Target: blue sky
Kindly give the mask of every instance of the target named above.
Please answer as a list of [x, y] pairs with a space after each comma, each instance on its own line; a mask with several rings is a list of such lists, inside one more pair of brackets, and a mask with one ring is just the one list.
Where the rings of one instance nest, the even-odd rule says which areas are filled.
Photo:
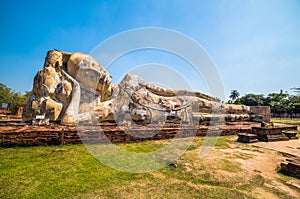
[[[0, 82], [17, 91], [23, 92], [32, 89], [33, 78], [37, 71], [42, 68], [45, 55], [48, 49], [59, 49], [72, 52], [79, 51], [89, 53], [102, 41], [120, 32], [135, 28], [150, 27], [160, 27], [176, 30], [196, 40], [207, 52], [215, 64], [222, 78], [227, 97], [232, 89], [236, 89], [242, 94], [249, 93], [266, 94], [272, 92], [277, 92], [281, 89], [291, 92], [290, 88], [300, 85], [300, 1], [287, 0], [255, 1], [242, 0], [194, 1], [88, 1], [61, 1], [57, 0], [49, 1], [8, 1], [2, 0], [0, 4], [2, 9], [0, 13], [1, 17]], [[123, 75], [137, 65], [152, 62], [181, 66], [182, 71], [189, 80], [193, 89], [207, 92], [202, 79], [189, 73], [190, 67], [186, 66], [183, 61], [166, 54], [157, 57], [157, 52], [148, 51], [142, 56], [138, 53], [134, 53], [114, 64], [109, 70], [113, 77], [113, 82], [118, 82]]]

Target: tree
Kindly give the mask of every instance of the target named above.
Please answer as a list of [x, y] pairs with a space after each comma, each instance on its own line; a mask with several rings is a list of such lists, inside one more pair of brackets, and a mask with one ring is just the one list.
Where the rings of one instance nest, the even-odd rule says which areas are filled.
[[25, 93], [25, 95], [23, 95], [18, 92], [13, 91], [12, 89], [5, 86], [4, 84], [0, 83], [0, 105], [4, 102], [9, 104], [8, 109], [13, 112], [17, 110], [19, 108], [17, 107], [23, 106], [27, 103], [28, 99], [32, 96], [32, 92], [30, 91]]
[[11, 99], [11, 89], [6, 87], [4, 84], [0, 83], [0, 105], [4, 102], [9, 103]]
[[295, 104], [297, 103], [298, 105], [300, 102], [300, 96], [293, 95], [288, 97], [291, 102]]
[[264, 101], [265, 101], [264, 95], [260, 94], [247, 94], [238, 99], [241, 103], [242, 104], [249, 106], [259, 106], [264, 105]]
[[235, 90], [232, 90], [231, 93], [230, 98], [234, 100], [229, 100], [228, 103], [241, 104], [247, 105], [250, 106], [270, 106], [272, 114], [273, 113], [281, 114], [284, 113], [292, 114], [295, 113], [300, 113], [300, 88], [293, 88], [298, 95], [289, 95], [286, 91], [280, 90], [280, 92], [278, 93], [271, 93], [266, 96], [268, 97], [264, 97], [264, 95], [258, 94], [247, 94], [241, 97], [235, 97], [240, 94]]
[[238, 91], [236, 90], [232, 90], [230, 96], [229, 97], [233, 100], [231, 101], [235, 101], [240, 95]]
[[291, 111], [293, 108], [293, 103], [291, 103], [289, 99], [289, 95], [287, 92], [283, 92], [281, 89], [279, 93], [272, 93], [268, 94], [268, 95], [266, 99], [265, 105], [271, 106], [270, 107], [272, 112], [275, 113], [286, 113], [291, 112]]

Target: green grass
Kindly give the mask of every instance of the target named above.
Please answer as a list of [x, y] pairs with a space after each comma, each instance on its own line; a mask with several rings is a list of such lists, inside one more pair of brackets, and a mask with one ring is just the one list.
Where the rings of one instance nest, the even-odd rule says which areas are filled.
[[83, 194], [93, 190], [97, 187], [104, 187], [109, 188], [107, 185], [118, 183], [122, 184], [125, 177], [126, 180], [134, 180], [140, 176], [128, 173], [120, 172], [109, 168], [101, 164], [88, 153], [82, 145], [70, 145], [68, 146], [34, 147], [26, 148], [1, 149], [1, 164], [0, 168], [1, 176], [1, 185], [2, 189], [0, 193], [0, 198], [57, 198], [68, 197], [77, 194]]
[[[44, 146], [23, 148], [19, 147], [15, 148], [0, 148], [0, 198], [116, 198], [253, 198], [254, 196], [250, 191], [263, 185], [264, 179], [259, 175], [255, 176], [248, 181], [244, 180], [243, 171], [240, 164], [230, 159], [223, 158], [207, 159], [198, 159], [199, 147], [205, 142], [203, 137], [196, 137], [194, 141], [183, 156], [177, 162], [177, 167], [169, 166], [159, 170], [146, 173], [129, 173], [113, 169], [103, 164], [93, 157], [86, 148], [82, 145]], [[170, 140], [161, 140], [159, 141], [147, 141], [138, 143], [122, 144], [118, 144], [118, 147], [129, 152], [141, 153], [154, 151], [168, 144]], [[225, 149], [232, 145], [239, 147], [244, 146], [232, 141], [232, 136], [218, 138], [217, 145], [217, 149]], [[219, 175], [218, 171], [232, 177], [227, 178]], [[208, 142], [214, 142], [213, 138], [208, 138]], [[185, 169], [188, 163], [190, 170]], [[120, 159], [121, 164], [124, 159]]]

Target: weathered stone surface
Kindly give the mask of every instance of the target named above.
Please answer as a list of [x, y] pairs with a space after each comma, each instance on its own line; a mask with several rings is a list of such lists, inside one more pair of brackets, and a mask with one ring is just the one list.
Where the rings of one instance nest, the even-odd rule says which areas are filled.
[[249, 143], [258, 142], [257, 136], [256, 134], [246, 133], [239, 133], [238, 136], [237, 142], [238, 140], [238, 142]]
[[281, 163], [280, 168], [281, 166], [281, 172], [283, 173], [297, 178], [300, 179], [300, 157], [299, 156], [289, 159], [285, 160], [287, 161]]
[[289, 140], [289, 136], [288, 138], [283, 132], [285, 130], [297, 130], [297, 126], [283, 126], [281, 127], [252, 127], [252, 132], [257, 135], [258, 140], [267, 142], [276, 141], [284, 141]]
[[36, 115], [43, 115], [52, 121], [59, 122], [63, 124], [73, 124], [77, 122], [92, 121], [104, 122], [107, 121], [113, 121], [130, 124], [133, 122], [140, 122], [147, 123], [156, 122], [160, 123], [169, 120], [176, 120], [193, 124], [197, 123], [208, 124], [213, 121], [215, 125], [224, 121], [246, 121], [250, 120], [250, 107], [242, 105], [229, 105], [221, 103], [219, 99], [197, 92], [182, 90], [174, 90], [163, 88], [147, 83], [139, 77], [133, 74], [127, 74], [119, 84], [115, 85], [111, 84], [111, 76], [100, 64], [87, 54], [81, 53], [70, 53], [57, 50], [52, 50], [47, 53], [43, 69], [38, 72], [34, 79], [33, 91], [34, 97], [30, 99], [23, 112], [23, 121], [30, 121], [34, 119]]

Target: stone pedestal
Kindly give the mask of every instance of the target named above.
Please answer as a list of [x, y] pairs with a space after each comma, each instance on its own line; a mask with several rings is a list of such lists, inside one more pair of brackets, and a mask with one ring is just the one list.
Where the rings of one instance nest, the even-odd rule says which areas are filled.
[[300, 179], [300, 157], [296, 157], [294, 158], [288, 159], [287, 158], [285, 162], [281, 163], [281, 172], [288, 175], [295, 177]]
[[238, 136], [238, 140], [237, 140], [238, 142], [249, 143], [258, 142], [257, 135], [249, 133], [239, 133]]
[[290, 139], [299, 139], [296, 137], [297, 133], [296, 132], [284, 131], [283, 130], [283, 134], [289, 138]]
[[281, 132], [283, 132], [284, 128], [280, 127], [252, 127], [252, 132], [257, 135], [258, 140], [261, 141], [267, 142], [274, 141], [285, 141], [289, 140], [289, 138]]

